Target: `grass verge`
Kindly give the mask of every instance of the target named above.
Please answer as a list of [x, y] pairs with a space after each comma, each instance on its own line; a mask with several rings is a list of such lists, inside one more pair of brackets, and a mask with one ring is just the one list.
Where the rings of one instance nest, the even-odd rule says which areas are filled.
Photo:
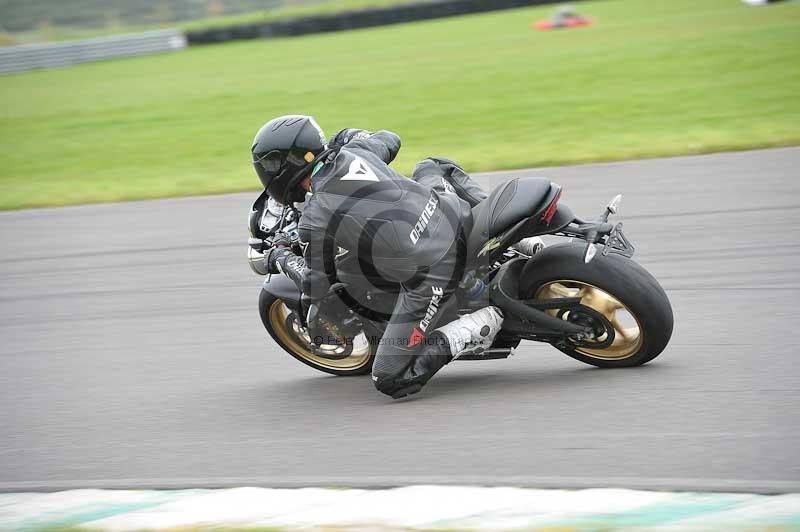
[[552, 8], [530, 8], [343, 33], [192, 48], [184, 52], [83, 65], [0, 77], [0, 159], [0, 209], [251, 190], [258, 184], [249, 162], [249, 144], [257, 128], [269, 118], [286, 113], [313, 114], [329, 134], [342, 127], [384, 128], [398, 132], [405, 143], [396, 167], [407, 172], [419, 158], [432, 154], [451, 156], [473, 171], [799, 144], [800, 136], [800, 4], [791, 2], [757, 9], [732, 0], [611, 0], [579, 3], [580, 10], [596, 18], [594, 27], [543, 34], [530, 29], [530, 22], [552, 14]]

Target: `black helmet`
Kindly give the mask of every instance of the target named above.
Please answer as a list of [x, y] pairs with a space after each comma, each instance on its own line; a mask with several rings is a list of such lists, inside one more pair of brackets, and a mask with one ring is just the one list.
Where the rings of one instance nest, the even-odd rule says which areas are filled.
[[[324, 133], [311, 116], [288, 115], [273, 119], [264, 125], [255, 136], [251, 150], [255, 169], [264, 187], [270, 196], [281, 202], [303, 201], [305, 193], [298, 185], [303, 169], [310, 168], [316, 157], [326, 149]], [[291, 187], [297, 190], [286, 190]]]

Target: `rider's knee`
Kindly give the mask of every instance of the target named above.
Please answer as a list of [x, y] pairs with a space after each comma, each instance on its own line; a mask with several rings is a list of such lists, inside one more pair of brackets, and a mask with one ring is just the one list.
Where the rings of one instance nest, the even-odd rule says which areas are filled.
[[376, 389], [382, 393], [388, 395], [392, 395], [395, 387], [394, 381], [396, 380], [392, 377], [387, 375], [377, 375], [373, 373], [372, 377], [373, 383]]
[[377, 374], [373, 373], [372, 379], [375, 387], [378, 391], [395, 399], [401, 398], [416, 393], [421, 389], [423, 384], [399, 378], [395, 375], [383, 374]]
[[417, 178], [429, 175], [442, 175], [443, 173], [435, 159], [431, 158], [426, 158], [416, 164], [412, 172], [412, 177]]
[[461, 168], [459, 164], [453, 160], [442, 157], [437, 156], [433, 157], [428, 158], [438, 165], [443, 166], [450, 166], [455, 167], [460, 169]]

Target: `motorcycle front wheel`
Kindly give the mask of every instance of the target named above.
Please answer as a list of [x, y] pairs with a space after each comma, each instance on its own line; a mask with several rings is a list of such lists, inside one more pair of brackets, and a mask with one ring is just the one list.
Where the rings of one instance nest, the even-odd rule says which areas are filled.
[[673, 312], [667, 296], [657, 280], [642, 267], [632, 260], [617, 254], [603, 255], [599, 252], [587, 265], [583, 259], [586, 244], [570, 243], [547, 248], [537, 254], [530, 268], [526, 268], [526, 276], [520, 280], [521, 298], [547, 299], [580, 297], [583, 310], [549, 310], [550, 315], [593, 328], [595, 332], [595, 338], [568, 341], [554, 346], [571, 357], [585, 363], [600, 367], [626, 367], [642, 365], [652, 360], [662, 352], [670, 340], [673, 328]]
[[309, 335], [301, 325], [296, 313], [292, 310], [280, 299], [262, 290], [259, 297], [259, 313], [263, 324], [269, 334], [282, 349], [301, 362], [320, 371], [339, 376], [350, 376], [370, 374], [376, 348], [368, 339], [366, 333], [361, 333], [344, 346], [325, 346], [312, 350]]

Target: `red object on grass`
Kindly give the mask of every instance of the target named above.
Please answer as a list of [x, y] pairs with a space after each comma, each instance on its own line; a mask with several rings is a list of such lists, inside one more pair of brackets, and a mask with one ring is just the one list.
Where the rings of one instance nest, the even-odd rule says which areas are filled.
[[534, 23], [533, 26], [537, 31], [547, 31], [559, 29], [567, 29], [591, 25], [593, 21], [590, 18], [576, 17], [564, 21], [558, 25], [552, 21], [539, 21]]

